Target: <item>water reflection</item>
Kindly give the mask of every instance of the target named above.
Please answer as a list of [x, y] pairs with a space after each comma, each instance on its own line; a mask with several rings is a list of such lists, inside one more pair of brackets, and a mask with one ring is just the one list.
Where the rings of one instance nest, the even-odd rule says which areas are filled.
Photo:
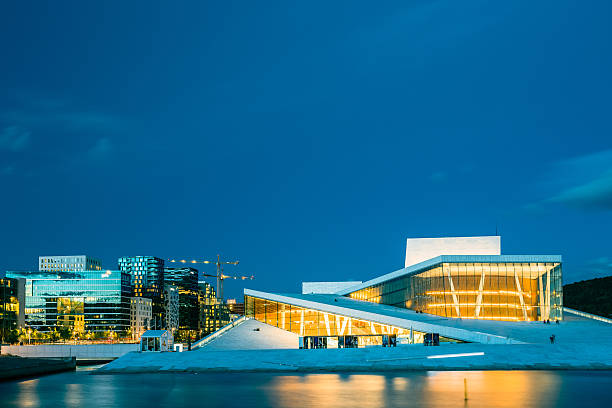
[[343, 406], [348, 401], [353, 401], [356, 393], [361, 393], [359, 408], [374, 408], [384, 406], [384, 396], [387, 386], [385, 377], [380, 375], [351, 375], [345, 376], [337, 374], [315, 374], [304, 376], [278, 376], [274, 378], [269, 389], [268, 401], [279, 407], [291, 407], [306, 406], [319, 407], [332, 406], [336, 407]]
[[[0, 383], [0, 407], [147, 407], [278, 407], [282, 408], [325, 407], [441, 407], [445, 406], [478, 407], [540, 407], [607, 406], [609, 391], [612, 387], [612, 372], [552, 372], [538, 371], [369, 373], [357, 374], [303, 374], [277, 375], [262, 373], [184, 374], [91, 375], [87, 370], [47, 376], [34, 380]], [[468, 385], [468, 400], [464, 402], [464, 378]]]
[[37, 387], [39, 382], [38, 378], [37, 379], [24, 381], [18, 383], [18, 392], [16, 396], [20, 407], [40, 407], [39, 395], [37, 391]]

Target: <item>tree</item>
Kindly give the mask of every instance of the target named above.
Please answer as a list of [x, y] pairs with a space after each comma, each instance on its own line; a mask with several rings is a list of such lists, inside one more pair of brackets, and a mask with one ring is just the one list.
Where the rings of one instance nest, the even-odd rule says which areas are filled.
[[59, 337], [63, 340], [69, 340], [72, 336], [72, 330], [67, 326], [61, 326], [58, 333], [59, 333]]

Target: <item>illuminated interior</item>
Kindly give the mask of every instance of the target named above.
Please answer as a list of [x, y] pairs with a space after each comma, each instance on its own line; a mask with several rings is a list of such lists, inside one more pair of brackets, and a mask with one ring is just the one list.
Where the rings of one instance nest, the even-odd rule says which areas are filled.
[[383, 282], [353, 292], [347, 295], [354, 299], [406, 308], [441, 316], [458, 318], [515, 321], [558, 320], [562, 319], [562, 296], [561, 263], [453, 263], [445, 262], [430, 267], [425, 270]]
[[[393, 334], [399, 339], [406, 339], [405, 343], [423, 343], [424, 333], [408, 329], [393, 326], [320, 311], [245, 295], [245, 312], [247, 316], [268, 324], [294, 333], [302, 337], [307, 336], [359, 336], [359, 346], [378, 344], [380, 337], [372, 337], [387, 334]], [[455, 341], [445, 338], [441, 337], [441, 341]]]

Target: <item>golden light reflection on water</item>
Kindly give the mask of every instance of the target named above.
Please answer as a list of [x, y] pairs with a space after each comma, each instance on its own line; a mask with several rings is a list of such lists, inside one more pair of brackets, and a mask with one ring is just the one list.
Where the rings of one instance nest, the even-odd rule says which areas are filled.
[[376, 375], [352, 375], [330, 374], [314, 374], [303, 376], [282, 376], [276, 377], [271, 388], [271, 399], [276, 401], [279, 407], [294, 407], [303, 406], [332, 407], [346, 405], [347, 400], [354, 401], [350, 404], [354, 404], [355, 393], [360, 393], [359, 408], [379, 407], [384, 405], [383, 398], [386, 387], [386, 381], [384, 376]]
[[[560, 390], [560, 377], [554, 373], [517, 371], [509, 372], [484, 371], [409, 373], [405, 376], [393, 373], [356, 375], [350, 374], [316, 374], [301, 376], [277, 376], [272, 382], [268, 392], [268, 401], [274, 401], [274, 405], [287, 408], [302, 407], [356, 407], [363, 408], [389, 406], [419, 406], [428, 407], [451, 406], [480, 407], [502, 407], [554, 406]], [[468, 401], [464, 401], [464, 379], [467, 380]]]
[[[600, 402], [597, 406], [605, 406], [602, 401], [608, 402], [608, 392], [612, 383], [612, 374], [598, 374], [577, 372], [515, 371], [421, 372], [298, 374], [243, 373], [179, 374], [90, 375], [86, 373], [68, 373], [46, 376], [33, 380], [0, 384], [0, 408], [25, 407], [113, 407], [147, 408], [154, 407], [257, 407], [306, 408], [349, 407], [354, 408], [395, 407], [538, 407], [581, 406], [582, 399], [591, 397]], [[464, 379], [468, 381], [468, 400], [464, 401]]]
[[38, 395], [37, 389], [39, 381], [37, 378], [32, 380], [22, 381], [18, 384], [19, 393], [18, 391], [17, 397], [18, 405], [25, 408], [36, 407], [40, 407], [40, 401]]
[[507, 372], [501, 371], [470, 371], [464, 372], [451, 371], [447, 372], [428, 372], [428, 378], [423, 389], [423, 393], [428, 396], [451, 392], [462, 397], [464, 392], [464, 379], [467, 379], [468, 406], [489, 406], [494, 402], [495, 406], [500, 408], [509, 407], [537, 406], [543, 394], [549, 396], [547, 403], [551, 403], [550, 398], [559, 394], [560, 380], [559, 376], [548, 372], [518, 371]]

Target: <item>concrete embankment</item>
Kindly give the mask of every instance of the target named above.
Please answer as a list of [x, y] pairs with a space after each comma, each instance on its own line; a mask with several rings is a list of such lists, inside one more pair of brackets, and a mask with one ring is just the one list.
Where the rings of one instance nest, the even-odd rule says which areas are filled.
[[4, 381], [37, 376], [66, 371], [71, 371], [76, 369], [76, 358], [72, 357], [64, 358], [25, 358], [13, 356], [8, 356], [2, 355], [0, 358], [0, 381]]
[[14, 356], [38, 358], [66, 358], [75, 357], [78, 365], [84, 365], [108, 362], [120, 357], [129, 352], [138, 350], [138, 344], [126, 343], [116, 343], [114, 344], [58, 344], [10, 346], [2, 346], [1, 350], [2, 354], [6, 354]]
[[612, 370], [612, 354], [606, 345], [547, 345], [543, 344], [515, 345], [487, 345], [473, 344], [451, 344], [438, 347], [424, 347], [420, 345], [388, 348], [298, 350], [249, 350], [215, 351], [205, 349], [180, 353], [133, 352], [128, 354], [96, 370], [97, 374], [111, 373], [174, 372], [232, 372], [241, 371], [294, 372], [386, 371], [397, 370], [586, 370]]

